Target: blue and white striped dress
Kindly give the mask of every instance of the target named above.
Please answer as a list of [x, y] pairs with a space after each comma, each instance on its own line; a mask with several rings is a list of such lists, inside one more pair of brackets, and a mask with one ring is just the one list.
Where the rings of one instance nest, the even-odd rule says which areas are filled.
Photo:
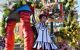
[[37, 48], [38, 49], [42, 48], [43, 50], [48, 49], [49, 50], [53, 49], [57, 49], [57, 47], [52, 41], [48, 32], [48, 28], [42, 23], [40, 23], [36, 25], [36, 28], [38, 33], [38, 37], [35, 43], [33, 48]]

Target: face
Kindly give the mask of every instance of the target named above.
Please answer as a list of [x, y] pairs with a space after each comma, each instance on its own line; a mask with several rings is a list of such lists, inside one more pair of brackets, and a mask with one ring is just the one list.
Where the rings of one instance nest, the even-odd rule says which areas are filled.
[[44, 15], [41, 19], [42, 22], [46, 22], [47, 19]]

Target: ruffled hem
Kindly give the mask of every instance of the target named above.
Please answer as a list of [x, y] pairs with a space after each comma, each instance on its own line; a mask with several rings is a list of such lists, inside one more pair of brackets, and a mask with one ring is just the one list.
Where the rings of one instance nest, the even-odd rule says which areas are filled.
[[42, 42], [36, 42], [33, 48], [40, 49], [41, 48], [45, 50], [46, 49], [50, 50], [53, 49], [57, 49], [57, 47], [54, 43]]

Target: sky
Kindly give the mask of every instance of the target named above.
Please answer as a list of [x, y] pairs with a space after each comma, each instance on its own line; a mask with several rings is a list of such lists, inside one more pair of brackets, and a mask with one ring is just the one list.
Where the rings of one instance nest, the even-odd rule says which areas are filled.
[[[0, 4], [3, 4], [7, 2], [6, 0], [0, 0]], [[0, 6], [0, 10], [3, 10], [2, 6]]]
[[1, 5], [2, 4], [6, 3], [7, 0], [0, 0]]
[[80, 13], [80, 0], [77, 0], [78, 4], [78, 7], [76, 8], [78, 12], [79, 15]]

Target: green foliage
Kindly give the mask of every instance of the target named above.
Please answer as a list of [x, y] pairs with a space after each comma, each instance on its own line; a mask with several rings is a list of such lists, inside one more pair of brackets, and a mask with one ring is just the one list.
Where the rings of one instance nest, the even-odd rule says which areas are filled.
[[75, 46], [77, 41], [80, 40], [80, 29], [79, 25], [75, 16], [71, 16], [71, 14], [69, 14], [67, 21], [64, 21], [64, 27], [60, 29], [61, 34], [58, 36], [62, 36], [60, 37], [67, 41], [73, 46]]
[[10, 14], [10, 10], [6, 7], [4, 7], [4, 15], [2, 16], [6, 17]]
[[26, 3], [26, 1], [25, 0], [21, 0], [22, 4], [25, 5]]
[[24, 39], [19, 37], [21, 36], [17, 33], [15, 33], [15, 43], [17, 43], [21, 45], [19, 46], [23, 46], [24, 42]]
[[36, 8], [41, 9], [43, 6], [43, 4], [38, 2], [36, 2], [36, 6], [37, 4]]
[[4, 37], [5, 37], [6, 33], [5, 29], [5, 25], [7, 20], [7, 18], [10, 12], [10, 11], [5, 5], [4, 10], [4, 12], [2, 21], [0, 23], [1, 30], [0, 31], [0, 35]]
[[[80, 30], [79, 23], [77, 21], [76, 17], [73, 12], [75, 11], [71, 9], [73, 8], [75, 3], [74, 4], [74, 0], [65, 0], [63, 3], [63, 7], [64, 5], [63, 9], [66, 9], [64, 11], [68, 14], [66, 19], [64, 20], [63, 24], [63, 28], [60, 29], [60, 33], [56, 36], [60, 37], [66, 41], [68, 41], [68, 44], [72, 46], [77, 47], [75, 46], [80, 47], [78, 46], [77, 45], [77, 41], [80, 40]], [[65, 3], [65, 1], [66, 1], [66, 2]], [[66, 12], [67, 11], [69, 12]]]
[[5, 29], [5, 20], [3, 16], [3, 19], [0, 23], [0, 35], [4, 37], [5, 37], [6, 34]]

